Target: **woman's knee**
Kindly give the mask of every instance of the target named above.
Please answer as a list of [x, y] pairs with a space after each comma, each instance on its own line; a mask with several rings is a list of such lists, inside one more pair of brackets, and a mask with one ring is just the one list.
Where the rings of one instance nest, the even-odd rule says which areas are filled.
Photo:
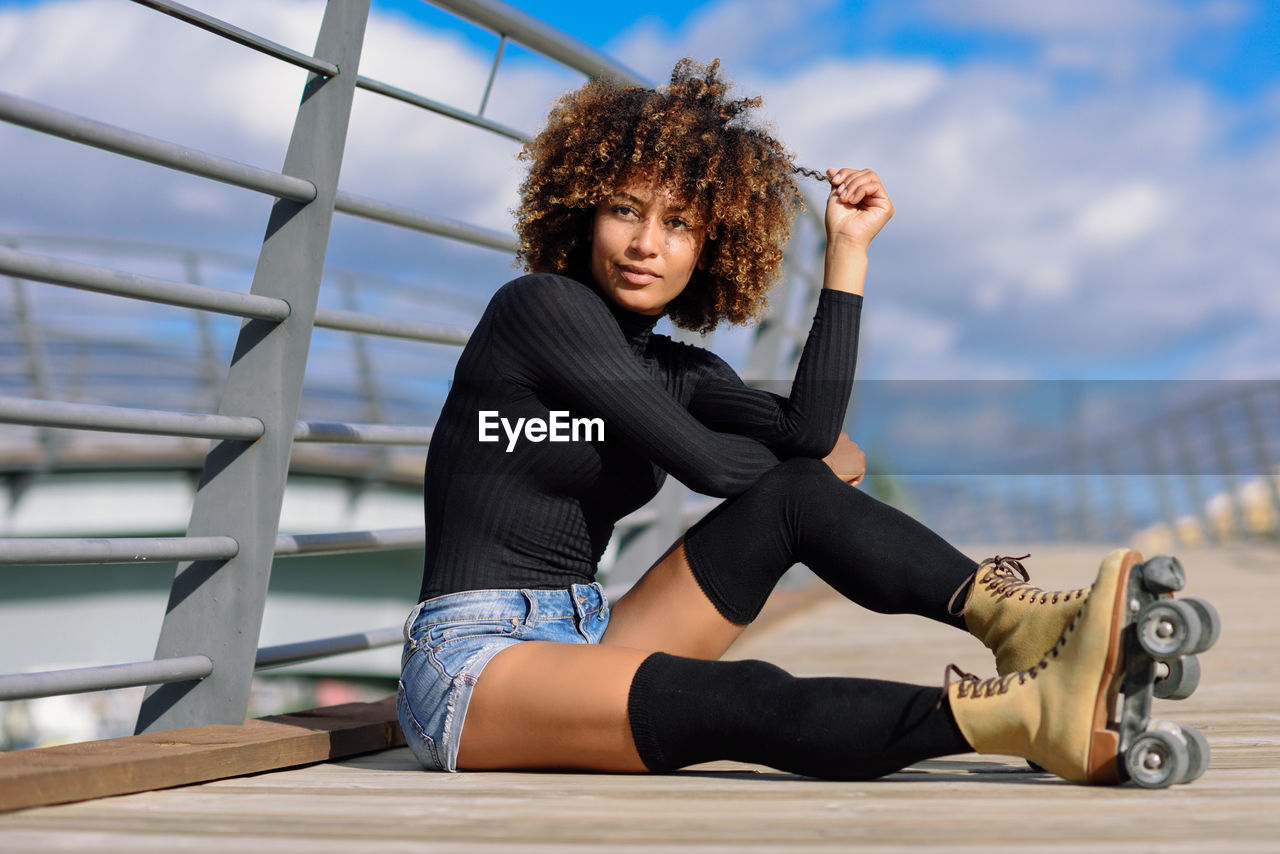
[[807, 458], [793, 458], [780, 463], [764, 475], [744, 496], [754, 493], [754, 499], [789, 510], [802, 509], [811, 502], [824, 503], [834, 495], [850, 489], [822, 460]]
[[791, 481], [818, 481], [834, 477], [832, 470], [825, 462], [819, 459], [804, 457], [795, 457], [781, 462], [764, 476]]
[[843, 484], [826, 463], [821, 460], [810, 458], [798, 457], [782, 461], [763, 475], [747, 492], [774, 496], [805, 495], [834, 486]]

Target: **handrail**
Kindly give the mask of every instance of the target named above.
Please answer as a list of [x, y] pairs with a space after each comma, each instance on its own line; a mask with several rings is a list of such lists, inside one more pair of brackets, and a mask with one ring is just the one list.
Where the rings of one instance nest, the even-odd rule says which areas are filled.
[[214, 671], [212, 661], [204, 654], [121, 664], [26, 673], [0, 675], [0, 701], [25, 699], [119, 688], [204, 679]]
[[240, 547], [233, 537], [222, 536], [205, 537], [129, 538], [6, 538], [0, 541], [0, 565], [56, 565], [160, 562], [206, 560], [226, 560], [236, 556]]
[[255, 295], [223, 291], [191, 284], [160, 279], [97, 266], [31, 254], [0, 246], [0, 273], [45, 283], [193, 309], [199, 309], [248, 318], [280, 322], [290, 316], [289, 304], [283, 300]]
[[263, 422], [256, 417], [210, 415], [27, 399], [0, 396], [0, 422], [45, 427], [54, 427], [199, 438], [253, 441], [262, 437], [264, 430]]
[[427, 110], [495, 133], [521, 143], [526, 142], [531, 138], [528, 134], [487, 118], [442, 103], [418, 94], [361, 75], [357, 77], [357, 86], [362, 89], [386, 96]]
[[299, 52], [247, 31], [207, 14], [170, 0], [131, 0], [137, 3], [191, 24], [242, 45], [302, 68], [327, 76], [335, 76], [340, 72], [336, 65]]
[[403, 629], [398, 626], [307, 641], [282, 644], [258, 649], [253, 669], [258, 670], [335, 656], [341, 654], [391, 646], [404, 643]]
[[122, 155], [284, 199], [306, 203], [316, 199], [316, 187], [310, 181], [260, 168], [227, 158], [203, 152], [0, 92], [0, 119], [41, 132]]
[[[0, 538], [0, 566], [138, 563], [208, 560], [229, 560], [238, 554], [238, 545], [232, 537], [212, 536], [206, 537]], [[277, 556], [311, 555], [381, 551], [422, 547], [425, 542], [425, 533], [421, 527], [297, 534], [278, 534], [273, 552]]]
[[343, 422], [329, 422], [310, 421], [297, 423], [293, 438], [295, 442], [377, 445], [405, 445], [426, 446], [430, 444], [434, 428]]
[[[79, 251], [90, 249], [105, 254], [143, 255], [150, 258], [178, 263], [189, 257], [202, 267], [210, 264], [223, 268], [233, 268], [251, 273], [256, 256], [229, 250], [126, 239], [74, 236], [43, 233], [14, 234], [6, 240], [10, 248], [28, 251], [30, 246], [38, 246], [41, 252], [64, 248]], [[472, 294], [443, 292], [428, 286], [364, 270], [358, 270], [326, 264], [326, 276], [355, 279], [362, 290], [368, 289], [416, 298], [429, 297], [466, 305], [477, 315], [483, 310], [487, 301]]]
[[618, 63], [603, 53], [563, 33], [510, 5], [494, 0], [431, 0], [432, 5], [445, 9], [464, 19], [511, 38], [529, 48], [591, 77], [603, 77], [629, 85], [645, 86], [649, 84], [642, 76]]
[[502, 251], [515, 252], [520, 246], [514, 235], [442, 217], [434, 216], [373, 199], [339, 191], [335, 203], [335, 210], [347, 214], [402, 227]]
[[319, 308], [315, 316], [315, 326], [322, 328], [449, 345], [465, 345], [471, 332], [463, 328], [411, 322], [374, 316], [339, 309]]
[[318, 555], [322, 554], [363, 552], [415, 548], [425, 544], [425, 530], [421, 527], [301, 534], [282, 534], [277, 536], [274, 556]]

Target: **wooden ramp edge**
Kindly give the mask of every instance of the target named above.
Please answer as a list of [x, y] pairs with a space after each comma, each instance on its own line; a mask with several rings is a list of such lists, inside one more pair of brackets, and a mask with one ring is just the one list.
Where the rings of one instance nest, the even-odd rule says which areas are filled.
[[208, 725], [162, 732], [0, 754], [0, 812], [173, 787], [313, 763], [399, 746], [405, 743], [395, 714], [394, 697], [372, 703], [353, 703], [246, 721], [243, 725]]

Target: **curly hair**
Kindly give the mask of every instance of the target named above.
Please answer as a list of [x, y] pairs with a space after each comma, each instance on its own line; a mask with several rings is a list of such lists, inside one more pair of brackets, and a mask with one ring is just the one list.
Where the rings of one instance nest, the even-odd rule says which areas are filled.
[[778, 275], [793, 216], [804, 202], [792, 174], [796, 168], [791, 155], [766, 129], [748, 122], [750, 111], [763, 103], [761, 98], [728, 99], [731, 82], [720, 77], [719, 60], [704, 66], [684, 58], [674, 68], [669, 86], [652, 90], [597, 79], [562, 97], [552, 108], [545, 128], [522, 151], [519, 158], [531, 163], [521, 188], [516, 227], [520, 242], [517, 258], [527, 271], [558, 273], [589, 281], [590, 237], [596, 205], [633, 177], [659, 180], [680, 201], [699, 213], [706, 235], [699, 264], [685, 290], [665, 308], [675, 325], [705, 333], [725, 320], [738, 325], [760, 318], [767, 308], [766, 294]]

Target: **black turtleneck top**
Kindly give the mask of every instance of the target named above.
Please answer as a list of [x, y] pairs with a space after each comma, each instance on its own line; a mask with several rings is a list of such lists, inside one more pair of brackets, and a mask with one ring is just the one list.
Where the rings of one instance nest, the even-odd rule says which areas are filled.
[[[695, 491], [718, 497], [737, 495], [783, 458], [823, 456], [833, 447], [843, 422], [854, 374], [861, 296], [823, 289], [788, 399], [746, 386], [725, 362], [708, 351], [651, 332], [659, 317], [632, 313], [617, 306], [592, 285], [554, 274], [533, 274], [508, 282], [494, 295], [461, 355], [427, 455], [425, 484], [426, 558], [420, 600], [471, 589], [554, 588], [591, 581], [617, 520], [653, 498], [668, 472]], [[582, 423], [575, 442], [568, 424], [588, 418], [602, 421], [603, 437]], [[514, 441], [508, 432], [541, 420], [547, 431], [520, 429]], [[549, 432], [569, 441], [550, 441]], [[482, 428], [493, 441], [480, 441]]]

